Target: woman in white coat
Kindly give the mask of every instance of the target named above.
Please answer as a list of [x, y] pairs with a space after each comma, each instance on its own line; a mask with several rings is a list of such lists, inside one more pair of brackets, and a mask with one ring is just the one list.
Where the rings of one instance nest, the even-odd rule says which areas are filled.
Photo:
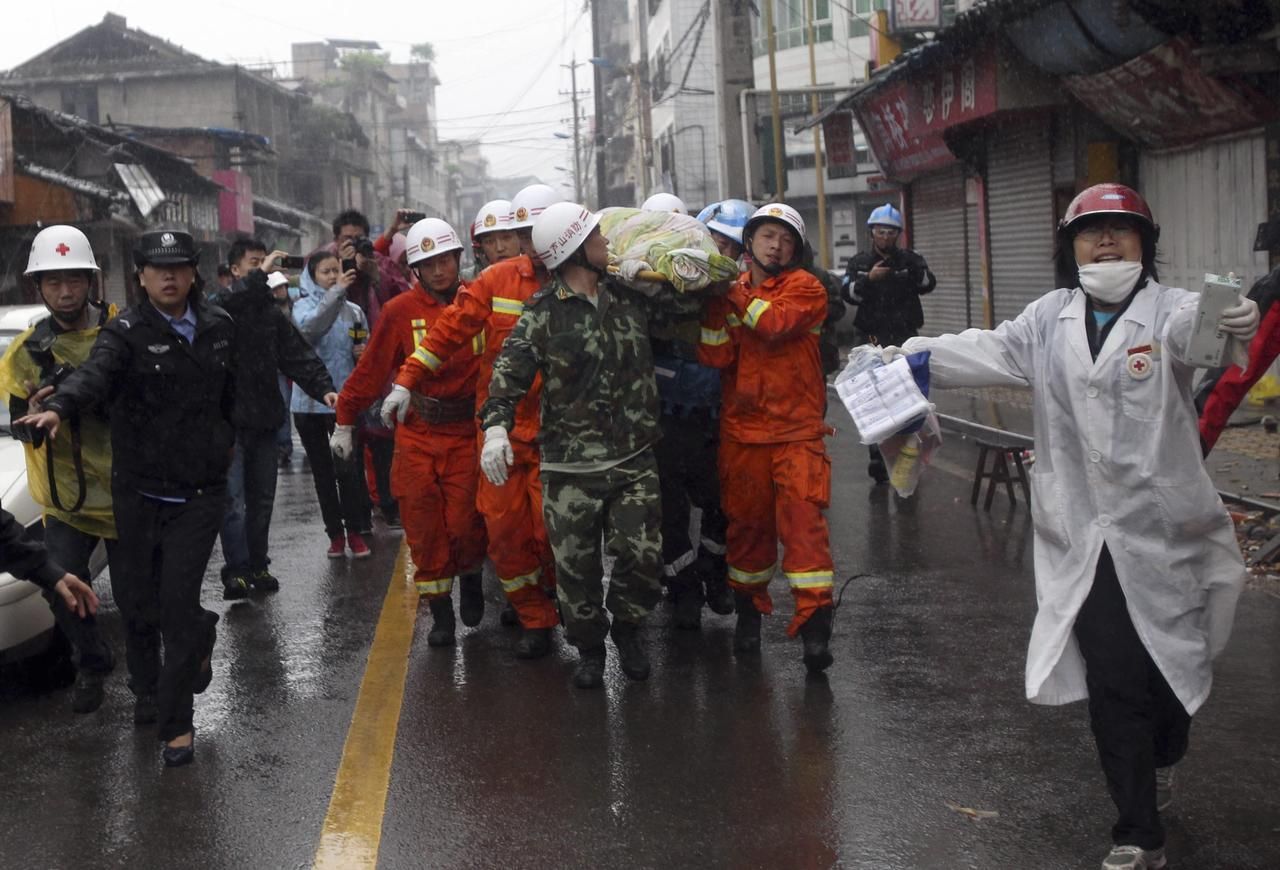
[[[1101, 865], [1108, 870], [1165, 867], [1160, 809], [1172, 799], [1172, 767], [1186, 752], [1190, 719], [1211, 690], [1211, 660], [1226, 644], [1245, 571], [1232, 524], [1203, 465], [1191, 387], [1194, 369], [1185, 359], [1199, 294], [1157, 284], [1155, 260], [1158, 229], [1143, 198], [1123, 185], [1103, 184], [1085, 190], [1071, 203], [1059, 230], [1059, 271], [1069, 289], [1053, 290], [995, 329], [908, 340], [903, 351], [930, 350], [930, 377], [934, 387], [1030, 386], [1033, 394], [1036, 459], [1031, 476], [1037, 609], [1026, 665], [1026, 693], [1033, 702], [1057, 705], [1088, 698], [1092, 728], [1109, 790], [1120, 814], [1112, 831], [1114, 847]], [[1221, 328], [1242, 348], [1258, 329], [1257, 305], [1243, 298], [1222, 317]]]

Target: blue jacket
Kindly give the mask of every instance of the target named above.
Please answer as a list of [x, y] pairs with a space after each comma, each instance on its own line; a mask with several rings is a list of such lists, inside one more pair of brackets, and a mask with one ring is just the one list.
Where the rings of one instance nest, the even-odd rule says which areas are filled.
[[[352, 351], [358, 334], [363, 342], [368, 340], [368, 327], [364, 312], [356, 305], [346, 300], [346, 292], [336, 285], [328, 291], [320, 289], [311, 278], [305, 270], [301, 277], [299, 298], [293, 303], [292, 316], [300, 332], [312, 345], [327, 369], [339, 392], [356, 365]], [[313, 413], [334, 414], [332, 410], [295, 388], [292, 395], [291, 410], [295, 413]]]

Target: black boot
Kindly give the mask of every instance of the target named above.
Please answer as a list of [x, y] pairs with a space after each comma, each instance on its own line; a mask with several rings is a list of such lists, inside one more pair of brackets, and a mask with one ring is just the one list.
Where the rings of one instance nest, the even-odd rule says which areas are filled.
[[551, 651], [551, 628], [541, 628], [539, 629], [525, 629], [520, 640], [516, 643], [515, 653], [518, 658], [528, 660], [537, 659], [545, 656]]
[[427, 639], [429, 647], [446, 647], [455, 645], [455, 634], [456, 624], [451, 597], [446, 596], [429, 600], [429, 606], [433, 620], [433, 624]]
[[475, 627], [482, 621], [484, 612], [484, 601], [482, 585], [482, 573], [463, 574], [460, 579], [460, 600], [459, 611], [463, 625], [469, 627]]
[[85, 714], [96, 711], [101, 705], [104, 699], [104, 685], [107, 673], [103, 671], [96, 671], [81, 669], [77, 673], [72, 695], [72, 706], [74, 713]]
[[706, 604], [717, 615], [728, 615], [734, 613], [734, 598], [727, 581], [727, 568], [725, 556], [713, 554], [704, 549], [700, 554], [698, 561], [700, 572], [703, 578]]
[[733, 649], [735, 653], [758, 653], [761, 646], [760, 634], [761, 626], [761, 614], [756, 608], [751, 596], [741, 593], [734, 593], [737, 615], [737, 621], [735, 629]]
[[583, 689], [600, 688], [603, 684], [603, 675], [606, 659], [606, 647], [602, 644], [597, 647], [579, 649], [580, 660], [573, 678], [574, 685], [578, 688]]
[[675, 605], [673, 623], [677, 629], [688, 630], [698, 630], [701, 626], [701, 614], [703, 602], [701, 579], [694, 566], [690, 565], [679, 572], [670, 582]]
[[650, 663], [641, 639], [641, 626], [635, 623], [623, 621], [615, 618], [611, 628], [611, 633], [619, 654], [619, 664], [625, 675], [634, 680], [641, 681], [647, 679], [650, 673]]
[[833, 608], [829, 605], [817, 609], [800, 628], [800, 634], [803, 640], [803, 662], [810, 673], [821, 673], [833, 663], [833, 657], [829, 650], [828, 646], [832, 631]]
[[515, 627], [521, 625], [518, 612], [514, 606], [508, 601], [504, 606], [500, 613], [500, 624], [507, 627]]

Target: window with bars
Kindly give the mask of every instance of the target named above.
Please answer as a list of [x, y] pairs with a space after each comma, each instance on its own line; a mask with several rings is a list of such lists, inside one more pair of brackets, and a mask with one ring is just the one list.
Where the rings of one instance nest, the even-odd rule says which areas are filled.
[[[780, 51], [808, 44], [808, 27], [806, 21], [806, 5], [810, 0], [764, 0], [774, 4], [774, 25], [776, 37], [776, 49]], [[830, 0], [813, 0], [813, 22], [815, 43], [830, 42], [833, 38]], [[753, 46], [755, 56], [766, 54], [768, 50], [767, 38], [762, 15], [752, 16]]]

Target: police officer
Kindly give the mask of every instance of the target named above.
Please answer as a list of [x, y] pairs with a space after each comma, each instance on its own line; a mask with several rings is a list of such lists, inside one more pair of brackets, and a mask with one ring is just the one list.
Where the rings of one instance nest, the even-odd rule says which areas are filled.
[[[897, 243], [903, 228], [902, 214], [893, 206], [887, 203], [872, 211], [867, 222], [873, 246], [851, 257], [846, 270], [846, 301], [857, 307], [853, 325], [861, 334], [861, 341], [887, 346], [896, 345], [917, 334], [923, 323], [923, 311], [919, 297], [932, 291], [937, 283], [923, 256], [912, 250], [898, 247]], [[878, 484], [888, 482], [888, 473], [877, 446], [871, 445], [868, 473]]]
[[158, 719], [164, 764], [177, 767], [194, 761], [193, 696], [209, 686], [217, 616], [200, 606], [201, 583], [225, 509], [227, 472], [233, 443], [231, 366], [235, 333], [229, 315], [201, 300], [197, 250], [191, 235], [174, 229], [143, 233], [133, 254], [140, 293], [138, 302], [104, 326], [87, 360], [44, 401], [45, 410], [18, 421], [39, 427], [55, 438], [60, 423], [89, 408], [105, 405], [109, 414], [113, 454], [112, 495], [119, 537], [114, 594], [130, 632], [143, 642], [128, 650], [131, 688], [136, 695], [135, 723]]
[[[95, 301], [98, 267], [87, 237], [75, 227], [56, 225], [41, 230], [33, 240], [26, 272], [51, 315], [16, 337], [0, 361], [0, 390], [7, 394], [11, 419], [21, 418], [29, 412], [28, 397], [42, 385], [57, 381], [86, 360], [102, 325], [115, 309]], [[24, 441], [28, 482], [33, 499], [43, 508], [44, 540], [52, 559], [86, 583], [91, 583], [89, 560], [99, 541], [104, 541], [109, 561], [114, 561], [116, 534], [110, 491], [110, 446], [106, 417], [90, 411], [73, 420], [54, 438], [33, 443], [28, 427], [14, 427], [14, 437]], [[82, 618], [70, 610], [50, 587], [43, 590], [58, 625], [77, 653], [77, 676], [71, 704], [75, 713], [91, 713], [103, 702], [105, 676], [114, 668], [114, 657], [90, 613]]]

